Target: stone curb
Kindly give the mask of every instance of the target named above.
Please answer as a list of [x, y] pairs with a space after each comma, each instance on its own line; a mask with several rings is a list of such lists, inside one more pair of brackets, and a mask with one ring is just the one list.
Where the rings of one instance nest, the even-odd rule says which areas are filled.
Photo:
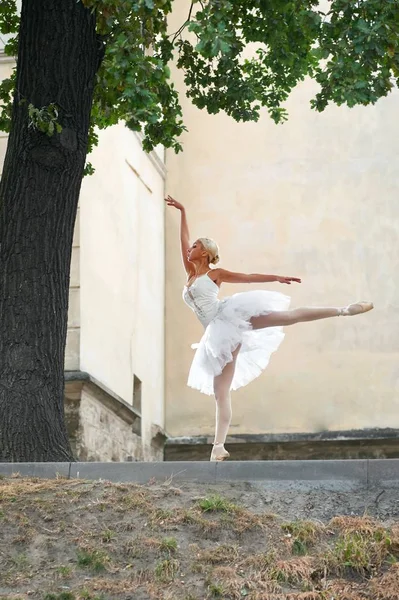
[[59, 477], [92, 480], [100, 479], [115, 482], [128, 482], [145, 483], [151, 481], [192, 481], [213, 483], [222, 481], [277, 482], [288, 484], [304, 482], [311, 485], [331, 484], [341, 482], [362, 487], [399, 487], [399, 459], [367, 459], [363, 460], [249, 461], [229, 461], [217, 463], [203, 462], [137, 462], [113, 463], [87, 462], [65, 463], [0, 463], [0, 475], [7, 476], [18, 473], [22, 476], [49, 478]]

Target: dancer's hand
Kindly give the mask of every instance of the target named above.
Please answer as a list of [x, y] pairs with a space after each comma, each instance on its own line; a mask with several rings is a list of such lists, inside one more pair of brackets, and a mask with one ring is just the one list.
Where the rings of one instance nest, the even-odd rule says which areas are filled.
[[301, 279], [300, 278], [288, 277], [277, 277], [277, 281], [280, 283], [285, 284], [289, 284], [290, 286], [292, 282], [301, 283]]
[[169, 195], [165, 199], [165, 200], [168, 206], [172, 206], [181, 211], [184, 210], [184, 206], [180, 203], [174, 199]]

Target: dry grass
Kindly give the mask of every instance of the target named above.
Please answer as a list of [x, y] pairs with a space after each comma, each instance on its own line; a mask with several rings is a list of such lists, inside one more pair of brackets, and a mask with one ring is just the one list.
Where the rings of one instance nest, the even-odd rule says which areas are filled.
[[330, 521], [328, 526], [333, 530], [337, 530], [345, 534], [356, 532], [371, 536], [375, 535], [377, 533], [385, 530], [376, 520], [366, 516], [337, 516]]
[[395, 562], [399, 556], [399, 524], [386, 525], [368, 516], [337, 516], [327, 524], [308, 520], [285, 521], [271, 514], [254, 512], [234, 499], [211, 493], [200, 498], [170, 484], [144, 486], [58, 479], [52, 480], [0, 478], [0, 518], [1, 534], [0, 557], [0, 589], [9, 589], [0, 599], [81, 600], [209, 600], [216, 598], [228, 600], [399, 600], [399, 567]]
[[228, 545], [216, 545], [216, 546], [203, 550], [198, 551], [196, 557], [197, 562], [209, 564], [214, 565], [224, 563], [234, 563], [238, 559], [239, 553], [237, 545], [232, 546]]
[[325, 591], [325, 598], [328, 600], [332, 598], [339, 600], [365, 600], [365, 598], [372, 598], [375, 600], [373, 596], [370, 597], [369, 593], [367, 590], [368, 585], [351, 581], [336, 579], [338, 580], [326, 582]]
[[269, 570], [269, 577], [281, 583], [287, 583], [291, 585], [311, 585], [313, 575], [317, 570], [317, 563], [313, 557], [301, 557], [299, 558], [291, 558], [287, 560], [277, 560]]
[[374, 593], [374, 600], [399, 600], [399, 563], [398, 563], [391, 566], [388, 571], [381, 576], [376, 578], [372, 582], [371, 587]]

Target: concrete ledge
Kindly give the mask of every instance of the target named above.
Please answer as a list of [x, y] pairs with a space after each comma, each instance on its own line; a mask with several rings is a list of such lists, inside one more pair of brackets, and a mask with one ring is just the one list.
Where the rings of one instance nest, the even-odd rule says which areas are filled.
[[319, 481], [352, 481], [363, 485], [367, 484], [368, 465], [366, 460], [348, 460], [314, 461], [263, 461], [229, 462], [217, 463], [216, 480], [221, 481], [231, 480], [250, 481], [266, 480], [273, 481]]
[[56, 463], [46, 462], [44, 463], [0, 463], [0, 474], [5, 475], [19, 474], [22, 476], [36, 477], [48, 479], [60, 477], [69, 478], [70, 468], [71, 463], [68, 462], [64, 463]]
[[13, 472], [13, 463], [0, 463], [0, 475], [5, 476], [11, 476]]
[[368, 461], [368, 485], [371, 487], [386, 487], [390, 488], [395, 487], [399, 487], [399, 459], [392, 459], [388, 460], [380, 459], [376, 459]]
[[372, 488], [377, 487], [394, 488], [399, 487], [399, 459], [370, 460], [262, 461], [233, 461], [216, 463], [204, 462], [109, 462], [105, 463], [95, 462], [55, 463], [0, 463], [0, 475], [7, 476], [18, 473], [22, 476], [31, 476], [45, 478], [63, 477], [93, 480], [103, 479], [114, 482], [128, 482], [145, 483], [152, 480], [161, 481], [173, 480], [178, 481], [192, 481], [214, 483], [220, 481], [237, 481], [299, 484], [304, 483], [309, 485], [338, 484]]
[[81, 479], [103, 479], [114, 482], [127, 482], [146, 483], [152, 480], [164, 481], [169, 479], [181, 481], [216, 482], [216, 463], [188, 462], [178, 462], [140, 462], [98, 463], [92, 462], [82, 463], [71, 463], [70, 477]]

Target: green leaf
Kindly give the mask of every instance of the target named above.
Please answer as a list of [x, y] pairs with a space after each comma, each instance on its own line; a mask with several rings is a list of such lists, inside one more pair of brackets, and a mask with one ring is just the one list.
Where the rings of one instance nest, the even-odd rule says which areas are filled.
[[[102, 129], [123, 121], [130, 128], [144, 133], [143, 147], [148, 151], [160, 144], [181, 152], [180, 136], [185, 131], [179, 97], [171, 79], [170, 64], [174, 58], [176, 67], [182, 71], [188, 97], [194, 105], [213, 114], [223, 111], [237, 121], [256, 121], [263, 115], [268, 115], [278, 125], [288, 118], [285, 103], [291, 92], [306, 77], [313, 78], [320, 88], [310, 104], [313, 109], [321, 112], [331, 103], [350, 106], [374, 103], [391, 92], [393, 80], [399, 80], [399, 2], [392, 0], [355, 2], [339, 0], [329, 3], [328, 16], [319, 12], [317, 0], [277, 0], [249, 2], [245, 0], [230, 0], [188, 3], [186, 13], [174, 32], [169, 30], [167, 20], [172, 7], [172, 0], [79, 0], [97, 19], [97, 32], [105, 37], [105, 55], [97, 74], [93, 100], [88, 148], [89, 153], [97, 143], [96, 129]], [[33, 106], [31, 97], [22, 105], [17, 109], [27, 111], [30, 127], [47, 135], [62, 132], [62, 114], [51, 100], [47, 108]], [[0, 128], [10, 131], [15, 75], [0, 83]], [[3, 0], [0, 4], [0, 30], [4, 33], [18, 33], [19, 22], [15, 0]], [[6, 44], [7, 55], [17, 56], [17, 39]]]

